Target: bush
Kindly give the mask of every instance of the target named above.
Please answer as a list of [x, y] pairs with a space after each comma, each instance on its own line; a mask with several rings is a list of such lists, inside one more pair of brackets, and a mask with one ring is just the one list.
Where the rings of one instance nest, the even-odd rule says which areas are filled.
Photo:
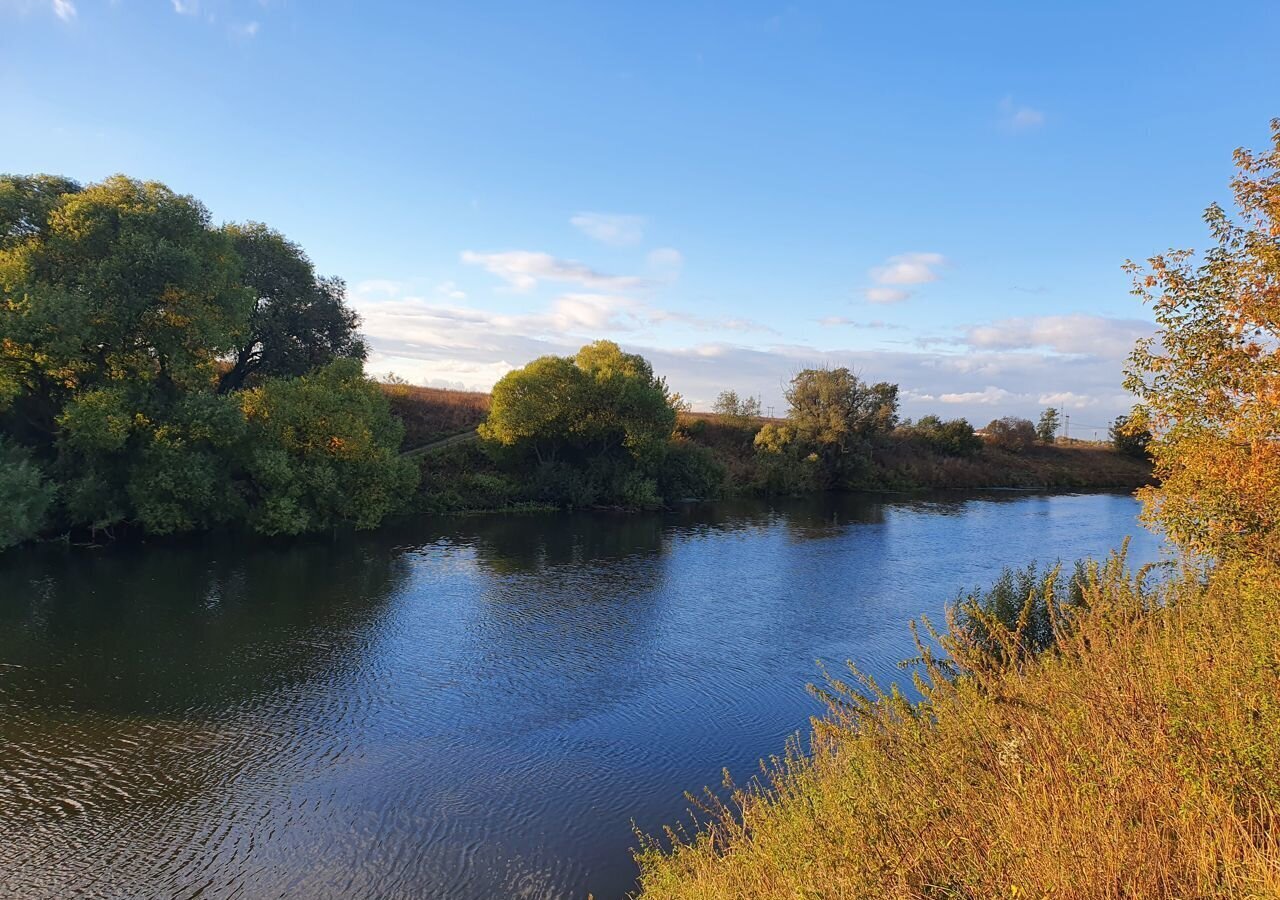
[[403, 505], [417, 483], [418, 471], [413, 462], [398, 456], [403, 427], [393, 418], [380, 387], [363, 377], [359, 361], [342, 359], [301, 378], [271, 380], [239, 396], [249, 428], [250, 452], [247, 467], [252, 483], [251, 526], [263, 534], [297, 534], [349, 523], [359, 528], [372, 528]]
[[29, 451], [0, 437], [0, 551], [37, 537], [45, 525], [56, 494], [56, 486], [46, 481], [43, 470], [31, 457]]
[[1027, 419], [1009, 416], [992, 421], [986, 428], [987, 439], [995, 446], [1011, 452], [1020, 453], [1031, 447], [1038, 440], [1035, 426]]
[[902, 430], [911, 439], [942, 455], [960, 457], [972, 457], [982, 449], [982, 439], [975, 434], [972, 425], [965, 419], [961, 418], [944, 421], [937, 416], [929, 415], [922, 418], [912, 425], [905, 425]]
[[685, 441], [675, 441], [669, 447], [658, 477], [658, 489], [664, 500], [669, 503], [687, 499], [713, 499], [722, 496], [726, 474], [726, 467], [717, 460], [710, 450]]
[[1055, 644], [1056, 629], [1066, 626], [1065, 613], [1083, 605], [1083, 586], [1087, 578], [1083, 564], [1078, 563], [1075, 575], [1067, 580], [1062, 577], [1058, 565], [1041, 574], [1033, 563], [1023, 570], [1005, 569], [989, 590], [979, 589], [960, 596], [956, 604], [957, 622], [976, 652], [982, 652], [1001, 662], [1041, 652]]

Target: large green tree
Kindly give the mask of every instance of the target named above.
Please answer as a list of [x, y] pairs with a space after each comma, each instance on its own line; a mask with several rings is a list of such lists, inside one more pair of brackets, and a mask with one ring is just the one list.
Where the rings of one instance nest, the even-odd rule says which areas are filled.
[[785, 393], [789, 406], [788, 418], [799, 442], [840, 453], [846, 452], [860, 439], [891, 430], [898, 422], [898, 386], [887, 382], [872, 384], [864, 382], [847, 368], [806, 369], [795, 375]]
[[641, 355], [625, 353], [615, 342], [599, 341], [585, 346], [573, 357], [544, 356], [506, 375], [494, 387], [488, 419], [480, 428], [482, 436], [501, 445], [529, 448], [540, 461], [553, 460], [567, 449], [602, 456], [621, 448], [637, 458], [646, 458], [661, 451], [671, 435], [677, 415], [665, 381], [654, 375], [651, 365]]
[[389, 403], [378, 385], [363, 376], [359, 360], [343, 359], [296, 379], [273, 379], [239, 396], [247, 423], [249, 456], [247, 464], [251, 496], [250, 524], [264, 534], [296, 534], [351, 523], [358, 528], [373, 527], [398, 508], [417, 485], [418, 469], [398, 453], [404, 426], [391, 415]]
[[363, 378], [356, 316], [345, 305], [342, 281], [318, 278], [303, 251], [264, 225], [214, 227], [203, 205], [160, 184], [117, 176], [87, 187], [53, 176], [0, 176], [0, 427], [9, 442], [0, 462], [0, 491], [14, 509], [3, 531], [26, 538], [48, 519], [56, 495], [55, 525], [106, 530], [121, 525], [161, 534], [246, 522], [265, 533], [295, 533], [350, 522], [362, 527], [382, 520], [410, 491], [417, 470], [397, 456], [399, 433], [379, 388]]
[[[201, 204], [162, 185], [118, 176], [80, 190], [63, 181], [66, 192], [53, 197], [58, 184], [51, 180], [35, 191], [28, 182], [6, 179], [8, 193], [22, 196], [21, 212], [7, 221], [6, 246], [0, 252], [0, 334], [3, 340], [0, 380], [12, 427], [32, 443], [52, 443], [61, 408], [78, 393], [117, 383], [146, 384], [170, 396], [209, 386], [220, 358], [231, 351], [248, 318], [252, 298], [239, 283], [239, 262], [228, 236], [210, 227], [208, 213]], [[45, 214], [43, 227], [35, 216]]]
[[342, 357], [364, 359], [366, 349], [358, 334], [358, 315], [345, 304], [345, 286], [340, 278], [318, 278], [311, 263], [300, 247], [259, 222], [224, 227], [241, 264], [240, 281], [253, 297], [253, 307], [243, 333], [238, 338], [231, 364], [218, 381], [220, 393], [243, 388], [252, 377], [297, 376]]

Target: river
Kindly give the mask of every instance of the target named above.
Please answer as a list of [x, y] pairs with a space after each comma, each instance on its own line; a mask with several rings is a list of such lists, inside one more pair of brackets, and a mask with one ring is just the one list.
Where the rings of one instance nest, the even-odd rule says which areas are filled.
[[989, 584], [1003, 566], [1101, 555], [1132, 534], [1131, 561], [1157, 559], [1159, 542], [1136, 524], [1137, 502], [1124, 495], [1010, 495], [936, 498], [823, 497], [800, 501], [698, 505], [670, 513], [489, 516], [418, 521], [364, 535], [289, 544], [215, 540], [96, 549], [45, 547], [0, 556], [0, 896], [27, 898], [485, 898], [622, 897], [634, 886], [632, 823], [649, 833], [683, 817], [683, 791], [719, 783], [722, 766], [746, 779], [819, 709], [806, 692], [819, 658], [837, 665], [850, 657], [884, 680], [905, 678], [895, 663], [913, 653], [907, 622], [924, 613], [936, 618], [960, 589]]

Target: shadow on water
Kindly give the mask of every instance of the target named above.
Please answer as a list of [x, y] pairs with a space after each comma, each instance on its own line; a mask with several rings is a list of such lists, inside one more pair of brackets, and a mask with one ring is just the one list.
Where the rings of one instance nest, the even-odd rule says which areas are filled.
[[[682, 791], [717, 781], [723, 764], [748, 775], [817, 709], [803, 688], [815, 675], [814, 661], [854, 658], [882, 676], [911, 651], [904, 623], [923, 612], [936, 615], [960, 588], [991, 580], [1001, 565], [1102, 553], [1134, 531], [1134, 501], [1110, 495], [1049, 497], [1003, 494], [917, 497], [826, 496], [774, 503], [694, 504], [668, 513], [481, 516], [407, 522], [372, 534], [291, 544], [216, 541], [98, 550], [48, 547], [0, 558], [0, 896], [410, 898], [622, 896], [634, 883], [631, 822], [649, 831], [683, 814]], [[1134, 544], [1135, 563], [1157, 553], [1151, 540]]]

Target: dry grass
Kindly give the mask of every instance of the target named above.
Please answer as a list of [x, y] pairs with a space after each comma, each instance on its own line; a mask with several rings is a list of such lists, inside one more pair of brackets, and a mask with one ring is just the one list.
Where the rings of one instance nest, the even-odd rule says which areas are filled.
[[918, 487], [976, 489], [988, 487], [1055, 488], [1136, 488], [1150, 482], [1152, 476], [1150, 463], [1115, 452], [1109, 444], [1074, 442], [1068, 445], [1036, 445], [1016, 454], [987, 444], [978, 455], [968, 458], [943, 456], [908, 440], [892, 438], [874, 453], [877, 467], [886, 484], [898, 482]]
[[735, 791], [729, 807], [706, 806], [709, 816], [691, 841], [676, 840], [673, 852], [647, 839], [638, 854], [644, 898], [1117, 898], [1280, 898], [1280, 637], [1280, 572], [1234, 565], [1221, 569], [1206, 586], [1190, 572], [1145, 589], [1115, 561], [1094, 572], [1086, 593], [1089, 608], [1061, 630], [1058, 649], [1012, 668], [980, 654], [955, 623], [943, 640], [963, 675], [949, 680], [936, 664], [920, 682], [926, 700], [916, 704], [883, 693], [863, 701], [861, 692], [837, 683], [828, 688], [829, 717], [815, 723], [812, 753], [773, 761], [762, 787]]
[[381, 385], [392, 406], [392, 412], [405, 423], [404, 448], [410, 449], [475, 429], [484, 419], [489, 409], [490, 395], [486, 393], [439, 389], [392, 383]]

